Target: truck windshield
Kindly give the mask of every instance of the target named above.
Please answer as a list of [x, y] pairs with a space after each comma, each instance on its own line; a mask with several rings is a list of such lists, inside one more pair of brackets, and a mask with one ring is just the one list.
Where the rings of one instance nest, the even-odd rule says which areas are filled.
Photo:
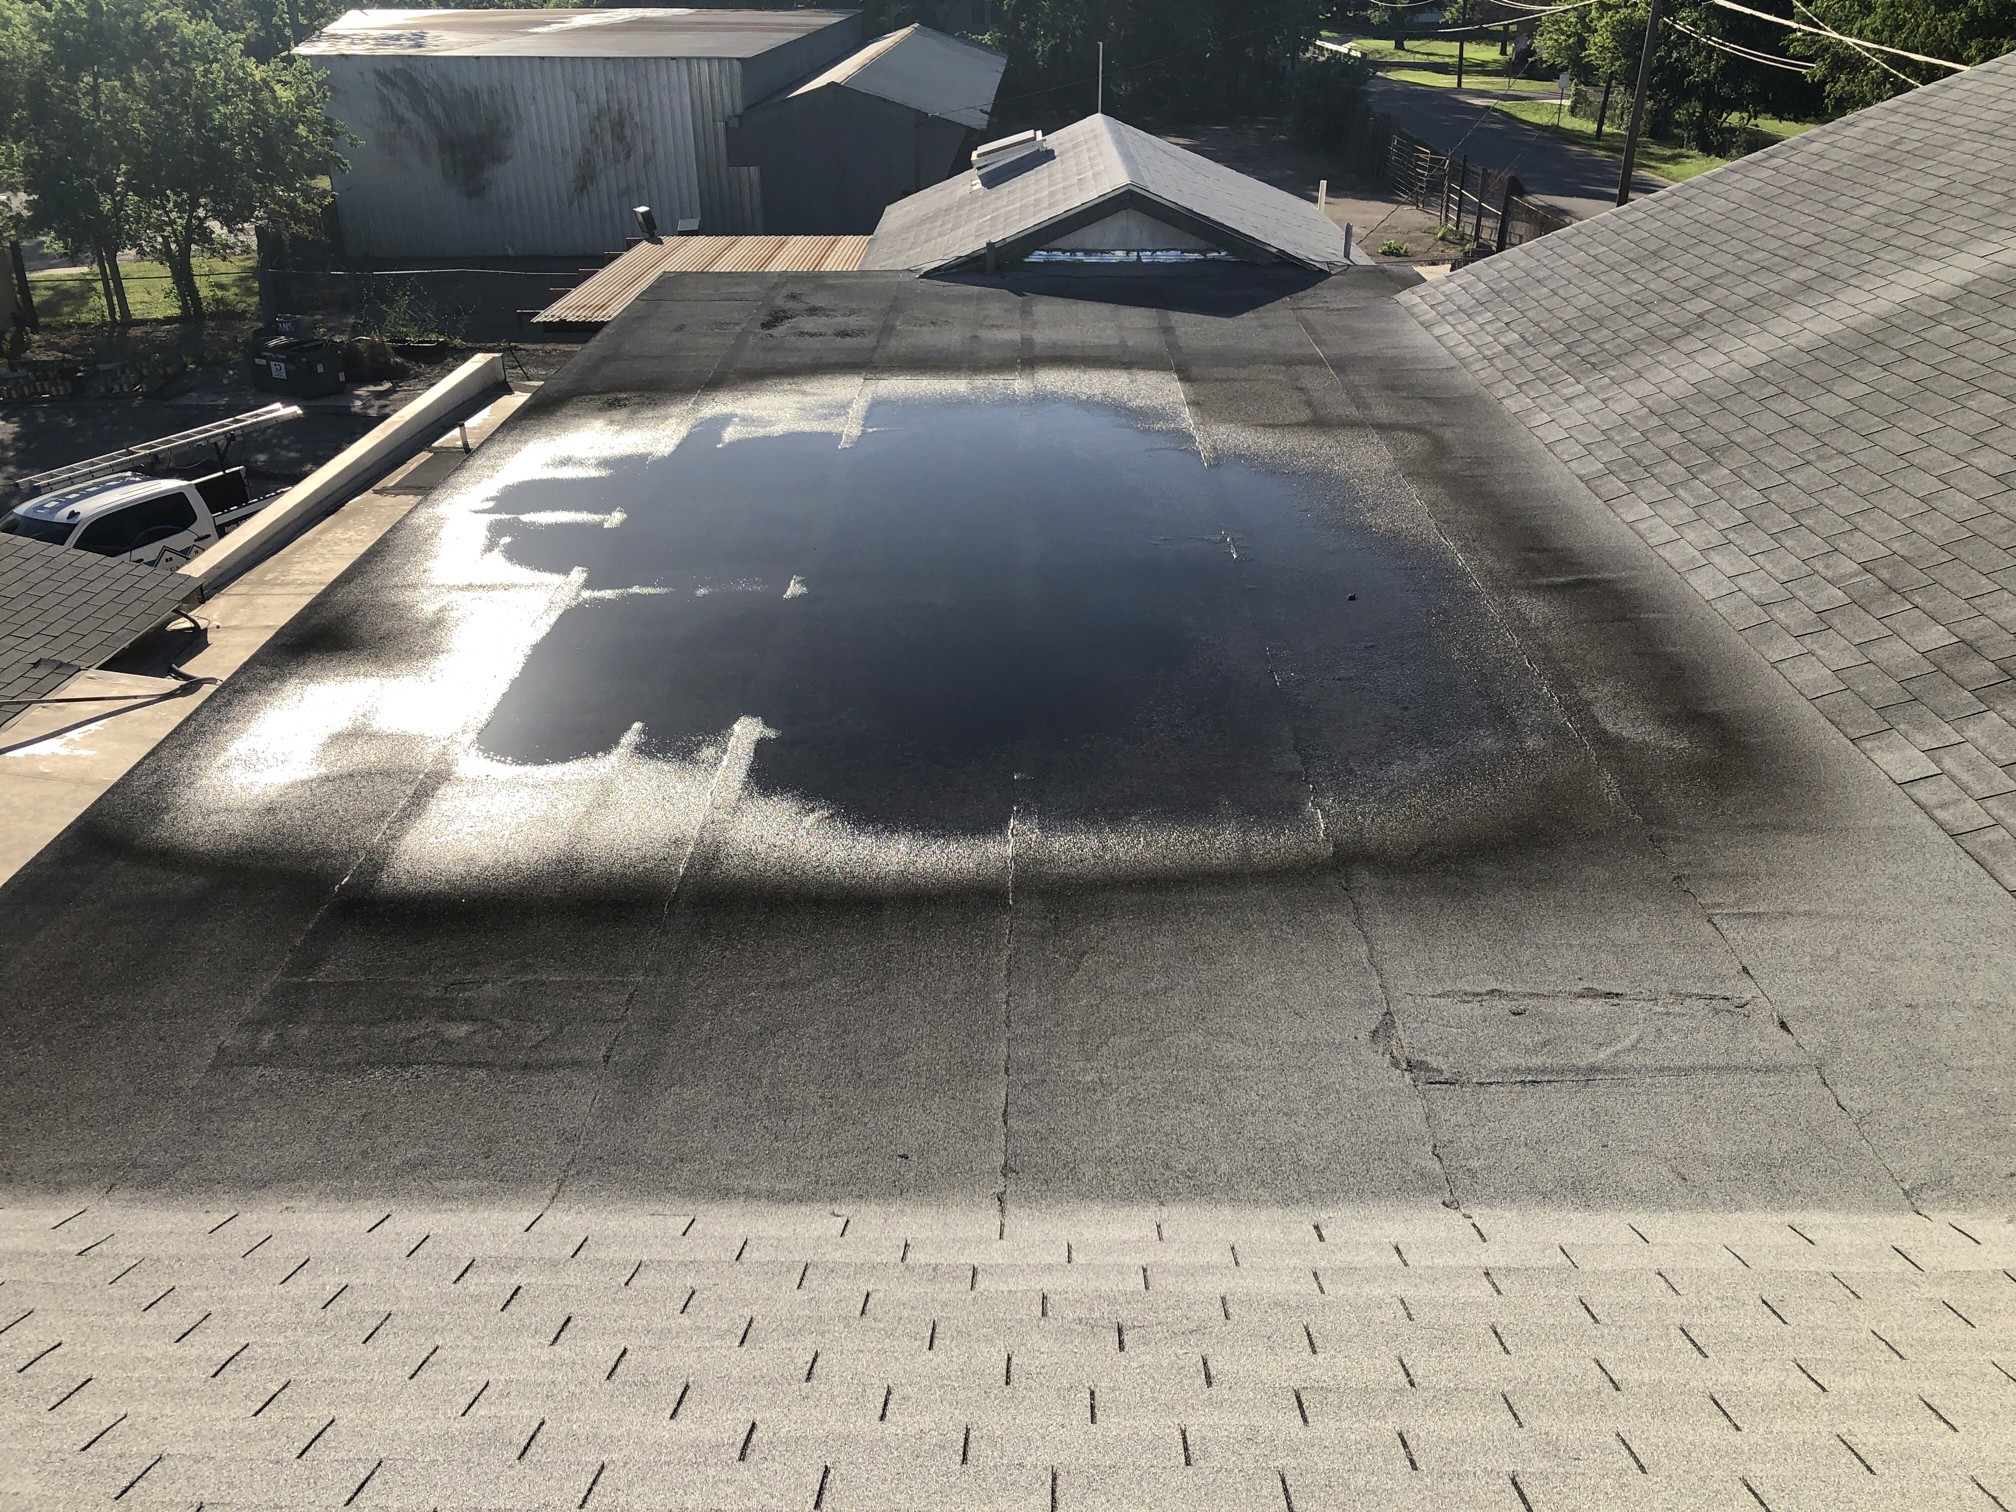
[[66, 541], [75, 527], [72, 522], [38, 519], [23, 514], [17, 511], [0, 518], [0, 535], [15, 535], [38, 541], [60, 545]]

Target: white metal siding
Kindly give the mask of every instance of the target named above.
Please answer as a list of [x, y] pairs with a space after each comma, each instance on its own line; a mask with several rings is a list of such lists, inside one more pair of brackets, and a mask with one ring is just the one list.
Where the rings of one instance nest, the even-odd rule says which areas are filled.
[[757, 169], [728, 167], [724, 122], [742, 110], [742, 62], [730, 59], [689, 59], [687, 63], [691, 105], [690, 151], [699, 171], [698, 209], [683, 213], [699, 215], [702, 235], [729, 235], [762, 232]]
[[412, 55], [316, 57], [330, 77], [332, 113], [364, 140], [346, 151], [352, 170], [335, 181], [346, 252], [377, 258], [601, 254], [634, 232], [631, 207], [651, 203], [663, 225], [697, 215], [708, 232], [759, 230], [754, 170], [727, 169], [721, 123], [740, 108], [738, 63], [721, 59]]

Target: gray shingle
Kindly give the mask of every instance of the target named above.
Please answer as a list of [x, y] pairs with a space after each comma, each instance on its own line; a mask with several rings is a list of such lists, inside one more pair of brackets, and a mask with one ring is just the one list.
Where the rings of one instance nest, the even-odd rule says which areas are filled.
[[1169, 206], [1266, 248], [1287, 261], [1318, 269], [1337, 267], [1344, 259], [1342, 234], [1315, 205], [1106, 116], [1092, 115], [1048, 135], [1046, 156], [1021, 171], [985, 184], [968, 171], [890, 205], [882, 217], [863, 262], [863, 268], [935, 271], [983, 258], [989, 243], [1010, 244], [1104, 202], [1132, 196]]
[[[1757, 606], [1736, 621], [1749, 641], [1956, 834], [1982, 821], [1971, 795], [1999, 789], [2009, 726], [1981, 705], [2016, 714], [2016, 481], [2016, 197], [1991, 187], [2016, 183], [2016, 53], [1832, 124], [1402, 296], [1425, 326], [1556, 454], [1571, 459], [1590, 490], [1706, 595], [1732, 582]], [[1898, 731], [1948, 753], [1937, 776]], [[1672, 541], [1706, 542], [1714, 531], [1707, 574]], [[1787, 583], [1828, 628], [1824, 640], [1787, 601]], [[1976, 857], [2008, 881], [2001, 850]], [[1808, 655], [1789, 656], [1784, 631], [1799, 635]], [[1912, 234], [1920, 224], [1951, 228], [1938, 238]], [[1870, 730], [1871, 709], [1895, 728]]]
[[197, 591], [194, 581], [180, 574], [12, 536], [0, 536], [0, 701], [0, 726], [26, 710], [21, 701], [47, 696], [80, 669], [96, 667], [162, 621]]

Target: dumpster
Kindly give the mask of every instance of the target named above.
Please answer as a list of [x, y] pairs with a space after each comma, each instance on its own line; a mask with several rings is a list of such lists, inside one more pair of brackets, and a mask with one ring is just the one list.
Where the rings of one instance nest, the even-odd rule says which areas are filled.
[[250, 354], [251, 379], [256, 387], [264, 391], [299, 398], [312, 398], [339, 392], [343, 386], [340, 344], [323, 336], [276, 336], [256, 342]]

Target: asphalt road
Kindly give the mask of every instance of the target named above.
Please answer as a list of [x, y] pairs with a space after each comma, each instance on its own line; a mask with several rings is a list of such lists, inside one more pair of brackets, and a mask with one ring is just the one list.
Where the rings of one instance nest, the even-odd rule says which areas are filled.
[[[1377, 78], [1371, 84], [1374, 109], [1391, 114], [1401, 128], [1447, 153], [1487, 167], [1515, 172], [1529, 196], [1548, 202], [1580, 220], [1614, 208], [1621, 167], [1615, 160], [1546, 135], [1492, 108], [1493, 96]], [[1633, 195], [1650, 194], [1666, 186], [1662, 179], [1640, 172], [1633, 176]]]
[[1986, 1033], [2014, 954], [2010, 899], [1464, 377], [1389, 297], [1404, 275], [1364, 269], [1318, 284], [1245, 272], [1113, 283], [1060, 275], [1008, 287], [848, 276], [686, 278], [650, 293], [56, 844], [0, 891], [0, 1158], [11, 1190], [551, 1201], [901, 1201], [965, 1210], [1060, 1202], [1290, 1202], [1903, 1210], [1909, 1201], [1999, 1201], [2010, 1169], [2005, 1048]]

